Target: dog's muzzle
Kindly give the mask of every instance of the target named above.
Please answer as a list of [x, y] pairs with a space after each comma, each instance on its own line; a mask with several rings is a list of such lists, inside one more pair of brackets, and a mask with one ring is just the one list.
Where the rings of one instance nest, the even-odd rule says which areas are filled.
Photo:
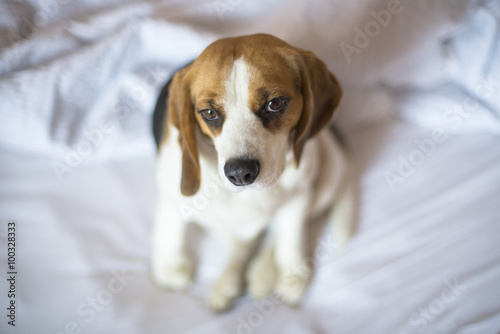
[[224, 172], [229, 181], [236, 186], [244, 186], [252, 184], [258, 176], [260, 169], [260, 164], [258, 160], [252, 159], [232, 159], [227, 161], [224, 167]]

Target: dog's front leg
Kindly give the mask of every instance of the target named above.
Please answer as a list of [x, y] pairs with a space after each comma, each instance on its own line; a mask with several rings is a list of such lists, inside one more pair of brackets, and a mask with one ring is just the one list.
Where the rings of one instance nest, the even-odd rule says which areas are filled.
[[311, 268], [309, 268], [305, 260], [305, 250], [304, 246], [305, 238], [305, 232], [310, 204], [310, 195], [308, 190], [296, 195], [289, 201], [282, 206], [277, 213], [274, 220], [275, 250], [274, 254], [278, 272], [275, 290], [276, 294], [286, 303], [292, 306], [297, 306], [300, 302], [311, 277]]
[[177, 208], [172, 204], [160, 197], [157, 207], [153, 228], [152, 250], [151, 259], [151, 273], [153, 281], [161, 288], [168, 288], [177, 291], [185, 290], [191, 284], [194, 271], [194, 266], [191, 259], [187, 255], [185, 244], [186, 240], [186, 231], [187, 223], [182, 218]]

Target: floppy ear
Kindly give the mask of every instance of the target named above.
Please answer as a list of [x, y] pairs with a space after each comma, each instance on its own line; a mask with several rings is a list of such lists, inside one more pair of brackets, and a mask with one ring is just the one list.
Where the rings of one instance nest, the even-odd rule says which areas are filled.
[[300, 64], [301, 86], [301, 91], [303, 98], [303, 108], [301, 116], [295, 130], [293, 141], [293, 149], [296, 167], [298, 166], [301, 158], [302, 151], [307, 140], [313, 137], [323, 128], [328, 125], [335, 109], [338, 105], [340, 101], [342, 93], [341, 88], [336, 78], [329, 71], [324, 63], [315, 56], [312, 52], [306, 51], [301, 51], [302, 58]]
[[182, 152], [182, 162], [181, 193], [186, 196], [194, 195], [198, 191], [200, 186], [201, 178], [198, 147], [196, 135], [196, 121], [194, 107], [191, 100], [190, 85], [186, 75], [189, 71], [189, 66], [176, 73], [172, 80], [169, 91], [168, 106], [169, 114], [173, 124], [179, 131], [178, 141]]

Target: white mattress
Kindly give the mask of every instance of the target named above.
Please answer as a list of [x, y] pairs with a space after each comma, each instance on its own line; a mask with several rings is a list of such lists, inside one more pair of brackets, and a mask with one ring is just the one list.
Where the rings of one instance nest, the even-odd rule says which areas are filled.
[[[500, 333], [500, 324], [500, 87], [499, 4], [495, 1], [401, 1], [402, 11], [392, 16], [391, 22], [348, 62], [339, 46], [342, 41], [353, 44], [355, 26], [361, 27], [374, 18], [369, 11], [386, 9], [388, 1], [366, 0], [351, 4], [341, 1], [303, 3], [251, 1], [200, 1], [130, 2], [117, 6], [87, 0], [49, 6], [36, 1], [0, 3], [1, 58], [0, 95], [0, 263], [5, 279], [0, 280], [1, 333], [288, 333], [292, 334], [313, 333]], [[312, 226], [322, 235], [313, 257], [318, 269], [302, 306], [292, 310], [272, 298], [257, 303], [244, 296], [228, 313], [215, 315], [206, 307], [207, 292], [223, 265], [224, 249], [197, 229], [190, 231], [191, 249], [201, 257], [195, 286], [186, 294], [163, 291], [153, 286], [148, 275], [150, 231], [155, 198], [153, 141], [149, 131], [149, 118], [158, 89], [165, 78], [218, 37], [261, 31], [272, 33], [294, 44], [315, 51], [339, 77], [346, 93], [336, 121], [345, 131], [362, 187], [359, 229], [342, 254], [332, 249], [327, 228]], [[8, 297], [8, 222], [16, 222], [15, 298]], [[46, 12], [47, 24], [22, 40], [23, 22]], [[16, 300], [16, 327], [8, 325], [9, 301]]]

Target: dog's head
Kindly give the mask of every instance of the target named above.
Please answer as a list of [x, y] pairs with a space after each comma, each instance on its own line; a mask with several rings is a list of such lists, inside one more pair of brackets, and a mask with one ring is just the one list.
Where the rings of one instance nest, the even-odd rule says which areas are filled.
[[173, 124], [179, 131], [179, 143], [183, 152], [181, 191], [186, 196], [195, 194], [199, 190], [201, 178], [198, 146], [196, 133], [198, 128], [203, 135], [211, 139], [217, 152], [219, 174], [228, 188], [236, 192], [247, 187], [268, 188], [277, 182], [287, 163], [287, 152], [293, 152], [293, 159], [298, 167], [305, 143], [329, 123], [341, 96], [341, 89], [336, 79], [313, 53], [293, 47], [273, 36], [260, 34], [219, 40], [208, 46], [194, 62], [176, 74], [171, 82], [168, 101], [169, 116]]

